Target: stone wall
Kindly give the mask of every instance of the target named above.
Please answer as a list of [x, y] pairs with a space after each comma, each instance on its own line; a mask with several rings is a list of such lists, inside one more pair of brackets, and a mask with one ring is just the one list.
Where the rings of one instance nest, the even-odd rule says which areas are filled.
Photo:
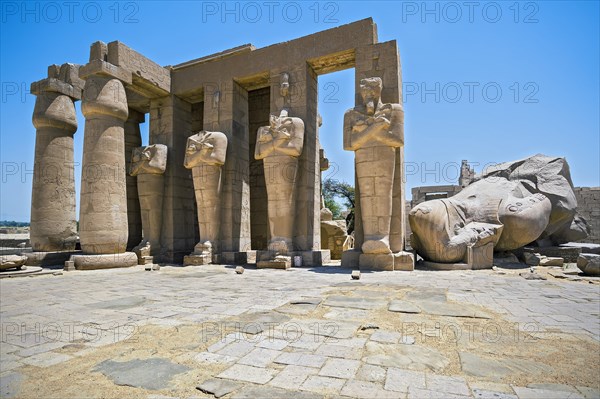
[[600, 244], [600, 187], [576, 187], [574, 189], [578, 204], [578, 213], [585, 218], [591, 228], [591, 234], [585, 239], [580, 241]]

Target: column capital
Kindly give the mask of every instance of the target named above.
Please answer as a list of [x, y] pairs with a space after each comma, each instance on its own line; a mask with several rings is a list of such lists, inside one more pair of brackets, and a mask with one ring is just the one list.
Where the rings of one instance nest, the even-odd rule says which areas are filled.
[[48, 72], [47, 77], [38, 81], [32, 83], [30, 87], [30, 92], [37, 96], [45, 92], [53, 92], [69, 96], [73, 101], [81, 100], [83, 87], [85, 82], [79, 78], [79, 73], [80, 65], [68, 63], [60, 65], [50, 65], [48, 68]]

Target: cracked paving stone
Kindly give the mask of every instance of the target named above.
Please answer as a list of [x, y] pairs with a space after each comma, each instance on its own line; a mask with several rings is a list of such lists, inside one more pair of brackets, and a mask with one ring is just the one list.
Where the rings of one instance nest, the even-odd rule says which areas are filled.
[[167, 389], [172, 378], [179, 374], [187, 372], [191, 369], [186, 366], [174, 363], [167, 359], [163, 358], [152, 358], [150, 359], [137, 359], [120, 362], [109, 360], [104, 361], [96, 365], [93, 371], [100, 372], [109, 378], [117, 385], [137, 387], [152, 390]]
[[205, 381], [196, 388], [204, 393], [215, 395], [214, 396], [217, 398], [224, 396], [240, 388], [242, 384], [228, 380], [212, 378]]

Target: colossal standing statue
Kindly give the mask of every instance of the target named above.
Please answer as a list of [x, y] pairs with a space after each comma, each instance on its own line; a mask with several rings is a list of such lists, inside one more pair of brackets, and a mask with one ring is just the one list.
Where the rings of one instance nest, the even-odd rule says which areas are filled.
[[274, 254], [284, 256], [294, 250], [293, 243], [293, 227], [295, 216], [295, 206], [298, 157], [302, 154], [304, 138], [304, 122], [299, 118], [289, 116], [287, 110], [282, 110], [279, 116], [270, 115], [270, 125], [259, 128], [255, 152], [255, 159], [263, 160], [268, 202], [268, 215], [270, 236], [268, 250]]
[[[403, 146], [403, 110], [401, 104], [385, 104], [381, 103], [382, 79], [375, 77], [360, 80], [360, 93], [364, 103], [346, 112], [344, 118], [344, 150], [355, 151], [355, 165], [360, 195], [360, 208], [364, 239], [362, 247], [361, 263], [374, 263], [375, 268], [389, 268], [390, 261], [393, 269], [393, 258], [389, 240], [392, 212], [393, 185], [395, 173], [402, 173], [395, 166], [396, 148]], [[380, 256], [363, 257], [367, 254]]]
[[143, 240], [134, 248], [134, 252], [138, 255], [138, 261], [143, 264], [153, 262], [151, 257], [158, 254], [161, 247], [160, 242], [162, 227], [162, 214], [164, 191], [164, 173], [166, 169], [168, 146], [160, 144], [156, 144], [144, 147], [138, 147], [133, 149], [130, 167], [130, 176], [137, 176], [137, 187], [140, 205], [143, 235]]
[[192, 171], [198, 214], [198, 221], [200, 240], [196, 245], [193, 253], [184, 258], [184, 265], [203, 265], [217, 261], [217, 257], [220, 251], [219, 238], [220, 234], [221, 212], [222, 167], [225, 162], [228, 142], [227, 137], [224, 133], [216, 132], [201, 131], [188, 138], [184, 162], [184, 166]]

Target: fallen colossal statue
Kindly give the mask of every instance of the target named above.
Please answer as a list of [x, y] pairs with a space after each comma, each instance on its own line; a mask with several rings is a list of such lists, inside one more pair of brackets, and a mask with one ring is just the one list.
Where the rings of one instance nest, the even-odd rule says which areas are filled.
[[[554, 244], [565, 242], [573, 237], [584, 238], [586, 234], [586, 224], [576, 217], [577, 203], [566, 159], [537, 155], [525, 159], [504, 163], [488, 168], [458, 194], [450, 198], [427, 201], [416, 206], [409, 214], [409, 222], [412, 230], [411, 245], [425, 261], [443, 263], [468, 263], [469, 252], [486, 246], [496, 251], [510, 251], [534, 242]], [[478, 267], [491, 267], [491, 256], [488, 263]]]

